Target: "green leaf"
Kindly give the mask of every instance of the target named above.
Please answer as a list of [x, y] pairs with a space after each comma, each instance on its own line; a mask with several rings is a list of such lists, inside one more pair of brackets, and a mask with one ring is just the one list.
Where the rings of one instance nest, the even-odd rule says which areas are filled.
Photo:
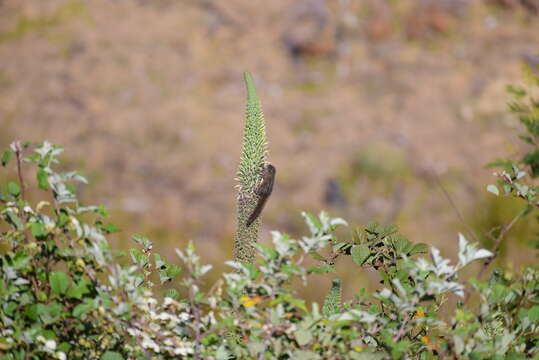
[[165, 269], [167, 264], [162, 260], [160, 255], [156, 253], [154, 254], [155, 262], [155, 267], [158, 269]]
[[531, 174], [533, 178], [538, 177], [539, 175], [539, 149], [530, 152], [521, 160], [526, 164], [528, 164], [531, 168], [532, 172]]
[[533, 307], [528, 311], [528, 316], [531, 322], [537, 322], [535, 321], [539, 320], [539, 305], [537, 305]]
[[499, 191], [496, 185], [491, 184], [487, 186], [487, 191], [497, 196], [499, 196]]
[[77, 318], [82, 319], [86, 313], [87, 312], [92, 308], [92, 305], [89, 303], [82, 303], [75, 306], [75, 307], [72, 312], [72, 315]]
[[89, 281], [85, 279], [80, 280], [80, 281], [67, 291], [67, 296], [75, 298], [80, 299], [86, 294], [90, 292], [87, 285], [91, 285]]
[[404, 237], [402, 236], [397, 236], [399, 235], [392, 237], [393, 243], [393, 245], [398, 255], [407, 254], [408, 254], [412, 247], [413, 246], [411, 242]]
[[520, 135], [519, 138], [525, 142], [531, 145], [535, 145], [535, 142], [532, 137], [523, 135]]
[[3, 154], [1, 162], [2, 162], [2, 166], [5, 166], [9, 163], [13, 156], [13, 152], [8, 150], [3, 153]]
[[42, 321], [46, 324], [50, 324], [58, 320], [63, 308], [63, 306], [57, 302], [52, 302], [46, 305], [44, 304], [37, 304], [37, 310]]
[[111, 351], [107, 351], [101, 356], [100, 360], [122, 360], [124, 359], [122, 355], [120, 353]]
[[368, 246], [364, 244], [359, 244], [361, 245], [356, 245], [352, 247], [351, 254], [352, 258], [354, 262], [360, 266], [364, 264], [367, 259], [370, 255], [370, 251]]
[[13, 225], [18, 229], [16, 230], [23, 230], [24, 226], [21, 219], [20, 220], [19, 216], [9, 209], [6, 213], [8, 222]]
[[324, 261], [326, 260], [323, 256], [318, 253], [319, 252], [311, 251], [313, 252], [309, 252], [309, 255], [314, 259], [318, 261]]
[[38, 167], [37, 173], [36, 176], [38, 185], [40, 189], [44, 190], [48, 190], [48, 175], [46, 171], [41, 167]]
[[498, 159], [496, 160], [491, 162], [486, 165], [487, 168], [496, 167], [500, 167], [510, 170], [513, 164], [513, 162], [509, 160], [503, 159]]
[[375, 222], [370, 222], [370, 223], [366, 225], [365, 230], [366, 231], [369, 233], [374, 234], [378, 234], [380, 231], [380, 227], [378, 223], [374, 221]]
[[304, 217], [309, 228], [312, 234], [314, 235], [318, 234], [321, 230], [322, 229], [322, 225], [319, 219], [314, 215], [310, 213], [304, 212], [302, 212], [302, 216]]
[[408, 254], [411, 255], [423, 253], [428, 253], [428, 251], [429, 249], [427, 244], [421, 243], [416, 243], [418, 244], [414, 244], [412, 248], [409, 252]]
[[50, 285], [52, 290], [54, 294], [59, 294], [57, 295], [63, 294], [65, 293], [69, 286], [69, 277], [66, 273], [57, 271], [59, 272], [52, 272], [50, 275]]
[[130, 249], [129, 251], [131, 256], [132, 262], [136, 265], [143, 269], [146, 267], [149, 261], [149, 257], [136, 249]]
[[37, 304], [33, 304], [31, 305], [26, 307], [24, 313], [27, 317], [33, 321], [35, 321], [37, 320], [39, 315], [38, 313], [38, 309]]
[[228, 360], [230, 357], [230, 355], [223, 343], [217, 350], [215, 354], [215, 356], [216, 360]]
[[506, 87], [506, 91], [509, 93], [514, 95], [519, 98], [522, 97], [524, 97], [527, 93], [525, 89], [516, 87], [512, 85], [507, 85]]
[[385, 237], [393, 234], [397, 232], [398, 232], [398, 226], [394, 224], [391, 224], [381, 229], [380, 232], [379, 236], [381, 237]]
[[7, 190], [9, 194], [16, 198], [20, 195], [20, 188], [18, 184], [14, 182], [9, 182], [7, 185]]
[[41, 223], [35, 222], [31, 222], [29, 225], [31, 232], [33, 236], [40, 240], [44, 238], [48, 235], [48, 231], [46, 230], [44, 225]]
[[69, 352], [71, 345], [70, 344], [66, 342], [63, 342], [59, 344], [57, 348], [58, 351], [61, 351], [65, 353]]
[[335, 268], [333, 265], [325, 264], [324, 265], [320, 265], [314, 266], [308, 269], [308, 273], [320, 274], [333, 273], [335, 272]]
[[150, 239], [141, 236], [137, 234], [136, 234], [132, 236], [132, 239], [137, 243], [141, 245], [145, 248], [150, 248], [154, 245], [153, 244]]

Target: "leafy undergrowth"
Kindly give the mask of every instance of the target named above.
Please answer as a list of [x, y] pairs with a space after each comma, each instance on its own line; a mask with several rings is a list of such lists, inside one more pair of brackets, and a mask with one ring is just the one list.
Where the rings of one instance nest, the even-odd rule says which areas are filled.
[[[110, 249], [106, 236], [116, 229], [106, 221], [106, 209], [100, 206], [82, 206], [76, 198], [74, 182], [86, 182], [85, 178], [75, 172], [59, 173], [54, 170], [62, 149], [49, 143], [33, 144], [14, 142], [3, 157], [3, 165], [12, 165], [20, 176], [18, 182], [9, 182], [2, 189], [2, 226], [8, 228], [0, 234], [4, 250], [0, 258], [0, 349], [5, 359], [137, 359], [160, 358], [223, 359], [330, 359], [438, 358], [527, 358], [538, 355], [539, 304], [539, 271], [531, 266], [510, 277], [498, 269], [487, 282], [471, 281], [469, 287], [459, 279], [458, 272], [473, 261], [490, 258], [492, 253], [469, 243], [462, 234], [458, 236], [459, 255], [457, 264], [452, 264], [433, 247], [428, 257], [419, 255], [429, 251], [425, 244], [414, 244], [398, 233], [397, 227], [373, 224], [353, 230], [347, 239], [337, 238], [332, 232], [339, 226], [348, 226], [344, 220], [329, 217], [324, 211], [318, 216], [303, 214], [311, 232], [299, 240], [274, 231], [272, 246], [257, 246], [257, 260], [252, 266], [229, 261], [230, 270], [207, 291], [201, 290], [205, 275], [212, 267], [200, 262], [193, 245], [176, 252], [181, 264], [177, 266], [152, 251], [152, 241], [139, 235], [132, 238], [140, 245], [127, 256]], [[334, 264], [342, 256], [351, 256], [359, 272], [370, 267], [379, 273], [384, 288], [371, 294], [359, 289], [354, 298], [342, 301], [340, 279], [335, 279], [323, 305], [308, 304], [297, 296], [290, 284], [299, 278], [307, 286], [315, 286], [317, 274], [335, 272]], [[20, 167], [34, 166], [37, 186], [43, 190], [43, 199], [35, 204], [25, 201], [27, 189]], [[172, 280], [179, 285], [162, 298], [155, 295], [155, 288]], [[472, 294], [480, 297], [477, 306], [467, 306], [465, 299]], [[318, 265], [306, 266], [308, 256], [318, 260]], [[121, 257], [128, 257], [131, 263], [122, 265]], [[450, 305], [452, 296], [458, 300], [457, 307]], [[450, 314], [445, 321], [438, 315], [443, 312]]]

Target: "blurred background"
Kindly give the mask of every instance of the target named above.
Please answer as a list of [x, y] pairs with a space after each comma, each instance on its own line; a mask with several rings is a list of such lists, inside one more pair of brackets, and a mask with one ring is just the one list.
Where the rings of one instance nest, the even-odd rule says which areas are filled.
[[[522, 63], [539, 62], [539, 0], [276, 0], [261, 2], [242, 0], [0, 0], [0, 146], [5, 149], [12, 140], [50, 141], [66, 148], [65, 168], [81, 170], [91, 183], [79, 189], [85, 204], [106, 204], [120, 230], [110, 240], [123, 250], [135, 245], [130, 236], [138, 233], [152, 238], [156, 249], [175, 262], [173, 249], [193, 240], [204, 260], [216, 265], [209, 278], [218, 278], [222, 261], [231, 259], [235, 225], [235, 178], [242, 139], [245, 92], [242, 73], [249, 70], [253, 74], [266, 117], [271, 161], [278, 167], [276, 185], [262, 216], [261, 241], [267, 242], [274, 228], [298, 237], [308, 231], [299, 212], [303, 210], [316, 213], [323, 209], [346, 219], [353, 228], [374, 220], [384, 224], [395, 222], [412, 241], [431, 243], [454, 258], [458, 231], [484, 240], [487, 230], [510, 220], [517, 205], [486, 193], [486, 185], [495, 181], [485, 163], [503, 156], [522, 154], [517, 123], [507, 110], [506, 84], [520, 82]], [[378, 282], [368, 274], [347, 273], [348, 262], [338, 265], [349, 295], [358, 284], [371, 287]], [[500, 261], [511, 264], [530, 260], [523, 245], [513, 242]], [[299, 290], [316, 300], [323, 297], [333, 275], [323, 279], [323, 286]], [[520, 240], [533, 224], [525, 221], [509, 233], [508, 241]], [[2, 180], [13, 175], [2, 169]]]

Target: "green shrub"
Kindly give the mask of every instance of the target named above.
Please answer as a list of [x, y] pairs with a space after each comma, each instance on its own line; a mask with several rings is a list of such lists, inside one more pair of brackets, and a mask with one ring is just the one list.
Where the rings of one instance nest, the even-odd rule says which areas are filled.
[[[458, 262], [453, 264], [436, 249], [405, 239], [394, 225], [382, 226], [375, 223], [352, 229], [349, 236], [337, 237], [335, 228], [348, 226], [345, 221], [322, 212], [317, 216], [303, 213], [310, 232], [298, 240], [279, 232], [272, 232], [272, 245], [252, 244], [256, 256], [253, 261], [227, 261], [230, 268], [212, 287], [204, 286], [204, 276], [212, 267], [201, 263], [192, 244], [183, 250], [176, 250], [181, 266], [169, 264], [167, 259], [153, 252], [151, 240], [140, 236], [133, 237], [138, 246], [125, 255], [110, 248], [106, 237], [116, 228], [107, 222], [107, 210], [101, 206], [82, 206], [76, 196], [77, 184], [87, 180], [76, 172], [58, 172], [59, 156], [63, 149], [47, 142], [36, 144], [14, 142], [2, 156], [2, 165], [13, 168], [18, 180], [2, 185], [0, 197], [0, 354], [6, 359], [382, 359], [392, 358], [435, 359], [441, 358], [502, 359], [539, 358], [539, 272], [536, 266], [529, 266], [512, 275], [496, 268], [486, 282], [459, 279], [459, 272], [474, 261], [482, 261], [485, 270], [495, 254], [468, 242], [462, 234], [458, 234]], [[352, 299], [342, 299], [341, 280], [336, 276], [323, 304], [308, 304], [296, 294], [292, 283], [316, 284], [318, 274], [335, 273], [335, 262], [350, 255], [358, 271], [371, 268], [379, 274], [383, 287], [371, 294], [359, 288]], [[537, 188], [523, 183], [534, 163], [503, 162], [504, 170], [498, 174], [501, 184], [489, 186], [488, 190], [498, 195], [501, 186], [505, 195], [523, 199], [523, 210], [518, 217], [535, 212]], [[28, 171], [22, 167], [33, 167], [37, 186], [42, 191], [30, 202]], [[178, 286], [159, 297], [156, 288], [171, 281]], [[503, 239], [505, 226], [498, 234], [496, 248]], [[477, 302], [467, 301], [473, 296]]]

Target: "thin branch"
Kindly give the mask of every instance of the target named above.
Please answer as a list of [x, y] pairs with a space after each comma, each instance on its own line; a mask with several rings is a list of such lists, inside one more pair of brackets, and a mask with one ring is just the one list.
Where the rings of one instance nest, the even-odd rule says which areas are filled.
[[449, 193], [443, 185], [438, 175], [435, 171], [431, 171], [437, 184], [441, 189], [445, 196], [456, 213], [459, 220], [465, 228], [468, 233], [469, 233], [476, 242], [480, 242], [473, 231], [465, 221], [464, 218]]
[[[502, 227], [500, 232], [496, 238], [491, 234], [496, 230], [501, 228], [499, 226], [492, 229], [487, 233], [487, 237], [488, 237], [494, 241], [493, 255], [485, 260], [483, 264], [478, 273], [477, 278], [479, 280], [489, 266], [497, 256], [502, 243], [503, 238], [507, 233], [525, 213], [527, 209], [524, 209], [516, 215], [510, 222]], [[471, 292], [467, 292], [465, 297], [464, 304], [467, 304], [471, 296]]]
[[500, 233], [497, 238], [492, 238], [492, 231], [497, 228], [492, 229], [487, 235], [489, 237], [494, 240], [493, 256], [490, 257], [485, 261], [478, 274], [478, 279], [480, 279], [483, 273], [497, 256], [502, 243], [502, 241], [507, 232], [514, 226], [519, 219], [523, 216], [527, 209], [524, 209], [516, 215], [512, 220], [501, 229]]
[[19, 141], [17, 141], [14, 143], [17, 166], [17, 171], [19, 182], [21, 186], [21, 198], [24, 202], [26, 200], [25, 193], [25, 186], [22, 171], [21, 161], [22, 151], [21, 145]]
[[[524, 200], [530, 205], [536, 208], [537, 209], [539, 209], [539, 203], [536, 201], [532, 201], [526, 196], [517, 191], [517, 193], [516, 195], [520, 198]], [[503, 174], [498, 174], [498, 177], [503, 180], [503, 181], [509, 185], [514, 186], [514, 182], [513, 181], [510, 177], [506, 176], [502, 173]]]
[[[12, 144], [16, 156], [17, 170], [17, 174], [21, 189], [21, 198], [24, 202], [26, 201], [25, 190], [25, 185], [23, 176], [22, 171], [21, 159], [22, 155], [22, 149], [20, 141], [17, 141]], [[27, 216], [24, 215], [24, 210], [23, 206], [19, 206], [20, 213], [22, 218], [25, 222], [23, 231], [25, 242], [28, 243], [30, 242], [29, 238], [29, 230], [26, 226]]]
[[480, 242], [477, 237], [470, 227], [465, 221], [460, 211], [456, 205], [448, 191], [444, 187], [436, 170], [431, 167], [425, 160], [424, 156], [418, 151], [414, 148], [408, 138], [403, 136], [399, 134], [395, 134], [390, 138], [395, 142], [403, 147], [407, 153], [411, 163], [413, 164], [412, 159], [419, 159], [420, 162], [424, 164], [424, 170], [420, 172], [426, 171], [426, 176], [432, 176], [437, 184], [441, 189], [443, 193], [456, 213], [459, 220], [462, 224], [466, 230], [476, 242]]

